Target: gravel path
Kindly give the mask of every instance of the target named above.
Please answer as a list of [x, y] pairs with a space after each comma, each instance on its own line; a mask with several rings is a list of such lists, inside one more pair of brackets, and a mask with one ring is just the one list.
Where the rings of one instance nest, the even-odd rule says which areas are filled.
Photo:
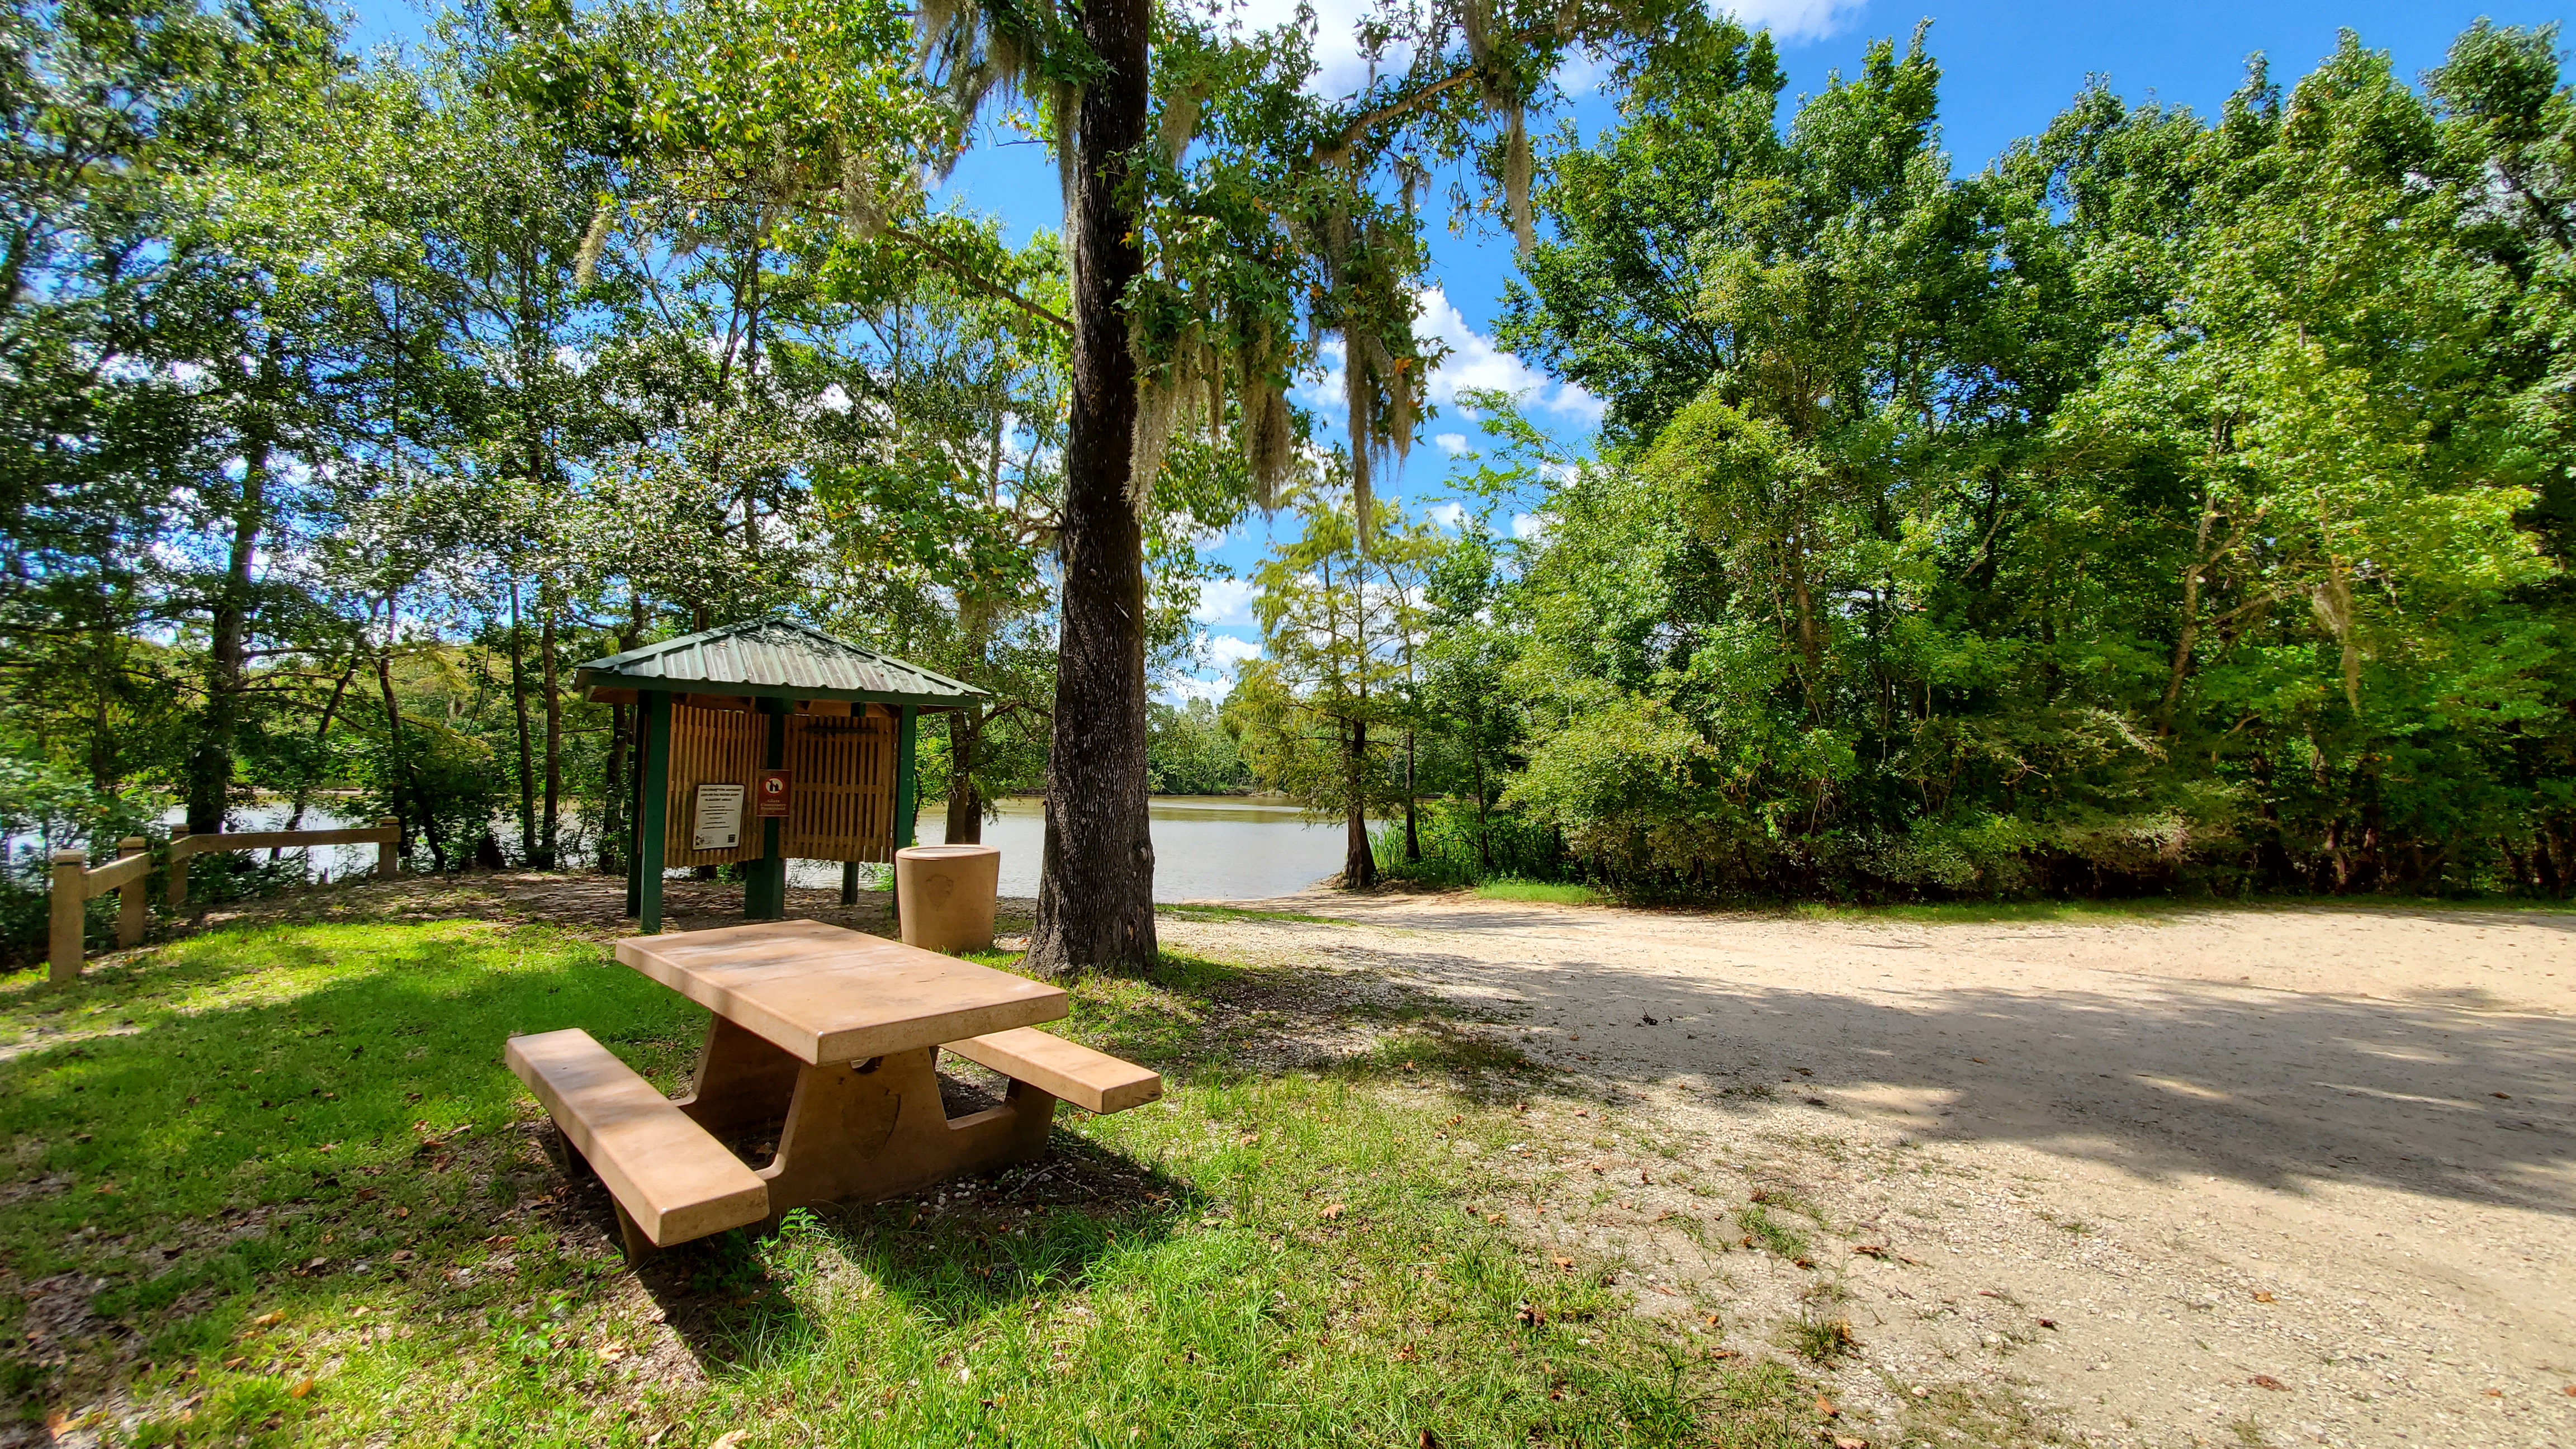
[[[1842, 1426], [1872, 1443], [2564, 1445], [2576, 1440], [2576, 914], [2366, 908], [2191, 911], [2099, 923], [1907, 925], [1546, 907], [1445, 898], [1316, 895], [1256, 904], [1346, 918], [1359, 926], [1166, 919], [1165, 945], [1233, 959], [1296, 959], [1382, 973], [1436, 992], [1561, 1075], [1562, 1093], [1534, 1103], [1531, 1233], [1625, 1259], [1642, 1311], [1685, 1313], [1737, 1352], [1786, 1355], [1804, 1325], [1846, 1321], [1857, 1344], [1835, 1370]], [[1759, 1191], [1762, 1219], [1799, 1233], [1807, 1249], [1748, 1250], [1745, 1211]]]

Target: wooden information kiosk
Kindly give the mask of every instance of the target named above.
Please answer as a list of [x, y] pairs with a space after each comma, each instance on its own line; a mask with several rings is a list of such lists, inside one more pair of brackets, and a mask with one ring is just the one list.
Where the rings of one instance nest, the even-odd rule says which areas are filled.
[[945, 676], [841, 641], [801, 623], [772, 616], [684, 636], [582, 664], [574, 681], [592, 701], [638, 707], [642, 713], [626, 909], [647, 935], [661, 930], [663, 870], [732, 862], [744, 868], [746, 919], [783, 917], [788, 859], [844, 861], [844, 901], [854, 898], [858, 862], [892, 862], [895, 849], [912, 844], [916, 803], [915, 751], [919, 716], [967, 706], [986, 692]]

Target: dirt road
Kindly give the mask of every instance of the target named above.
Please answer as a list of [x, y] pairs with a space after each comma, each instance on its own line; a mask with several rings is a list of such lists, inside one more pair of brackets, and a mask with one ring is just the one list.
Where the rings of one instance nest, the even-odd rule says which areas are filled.
[[2071, 1440], [2110, 1444], [2576, 1445], [2576, 915], [2373, 908], [2182, 912], [2098, 923], [1893, 925], [1323, 894], [1259, 905], [1344, 917], [1361, 925], [1167, 921], [1165, 944], [1233, 959], [1304, 960], [1412, 980], [1563, 1075], [1564, 1094], [1533, 1106], [1534, 1182], [1556, 1182], [1557, 1212], [1530, 1211], [1529, 1231], [1626, 1260], [1642, 1311], [1688, 1314], [1739, 1352], [1787, 1354], [1847, 1321], [1856, 1344], [1835, 1368], [1844, 1431], [1878, 1444]]

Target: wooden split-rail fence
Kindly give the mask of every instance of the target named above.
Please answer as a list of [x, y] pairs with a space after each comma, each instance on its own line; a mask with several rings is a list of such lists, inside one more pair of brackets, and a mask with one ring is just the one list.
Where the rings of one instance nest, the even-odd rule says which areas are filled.
[[[64, 985], [78, 978], [83, 962], [86, 902], [113, 891], [120, 896], [116, 943], [120, 949], [140, 943], [146, 927], [147, 893], [145, 882], [153, 870], [148, 840], [131, 836], [119, 842], [116, 861], [90, 868], [86, 850], [59, 850], [51, 854], [49, 981]], [[402, 832], [397, 820], [386, 818], [368, 828], [224, 833], [178, 833], [172, 837], [167, 854], [167, 898], [173, 909], [186, 903], [189, 861], [192, 856], [222, 851], [371, 843], [379, 846], [375, 874], [382, 879], [396, 874]]]

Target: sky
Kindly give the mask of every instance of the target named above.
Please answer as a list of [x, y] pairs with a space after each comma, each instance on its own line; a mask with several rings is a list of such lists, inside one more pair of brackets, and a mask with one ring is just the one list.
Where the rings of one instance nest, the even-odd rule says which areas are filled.
[[[2333, 51], [2344, 28], [2391, 56], [2398, 74], [2413, 77], [2440, 62], [2451, 39], [2482, 15], [2500, 24], [2541, 25], [2561, 18], [2550, 4], [2510, 0], [2457, 4], [2447, 0], [2050, 0], [1946, 0], [1741, 0], [1731, 8], [1746, 25], [1771, 29], [1790, 80], [1783, 117], [1837, 73], [1855, 73], [1871, 41], [1893, 36], [1901, 46], [1918, 22], [1931, 20], [1928, 47], [1942, 67], [1942, 139], [1958, 173], [1978, 171], [2013, 140], [2041, 131], [2094, 74], [2123, 96], [2213, 113], [2242, 80], [2249, 57], [2265, 54], [2277, 82], [2292, 83]], [[1449, 402], [1461, 388], [1498, 388], [1524, 394], [1532, 418], [1578, 446], [1600, 414], [1598, 401], [1531, 368], [1493, 343], [1492, 331], [1503, 290], [1516, 269], [1510, 238], [1486, 230], [1453, 236], [1436, 218], [1428, 229], [1432, 266], [1415, 329], [1445, 342], [1452, 355], [1432, 380], [1435, 407], [1400, 481], [1380, 491], [1421, 508], [1444, 496], [1441, 480], [1476, 431]], [[1235, 661], [1258, 652], [1246, 578], [1270, 545], [1269, 528], [1257, 514], [1209, 550], [1238, 577], [1205, 589], [1199, 616], [1208, 633], [1207, 668], [1169, 684], [1167, 695], [1219, 695]], [[1014, 240], [1061, 222], [1052, 163], [1033, 145], [970, 155], [949, 188], [965, 204], [1000, 215]], [[1347, 37], [1366, 0], [1315, 0], [1324, 86], [1356, 85], [1363, 72]], [[424, 30], [423, 12], [404, 0], [356, 0], [357, 38], [362, 44], [413, 40]], [[1567, 113], [1588, 138], [1614, 122], [1611, 98], [1573, 85]], [[1295, 0], [1243, 0], [1244, 15], [1254, 25], [1275, 24], [1295, 13]], [[1318, 380], [1300, 398], [1330, 418], [1336, 389]]]

